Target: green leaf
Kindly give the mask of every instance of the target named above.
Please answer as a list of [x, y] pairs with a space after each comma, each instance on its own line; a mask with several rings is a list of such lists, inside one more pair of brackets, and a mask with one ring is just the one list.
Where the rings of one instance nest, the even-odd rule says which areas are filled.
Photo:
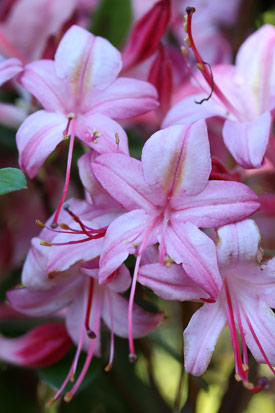
[[10, 192], [27, 188], [26, 180], [24, 175], [22, 171], [20, 169], [12, 168], [2, 168], [4, 169], [0, 169], [0, 195], [5, 194]]
[[93, 34], [102, 36], [108, 39], [114, 46], [119, 47], [123, 42], [128, 32], [130, 26], [132, 14], [131, 5], [131, 0], [102, 0], [98, 8], [93, 16], [92, 24], [90, 30]]

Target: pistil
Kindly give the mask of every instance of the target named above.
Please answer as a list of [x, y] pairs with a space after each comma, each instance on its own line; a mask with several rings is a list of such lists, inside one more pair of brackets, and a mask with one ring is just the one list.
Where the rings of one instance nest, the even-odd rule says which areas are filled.
[[[218, 86], [214, 81], [213, 75], [209, 64], [204, 61], [200, 55], [199, 51], [198, 51], [193, 38], [192, 31], [192, 19], [193, 13], [197, 10], [193, 7], [186, 7], [185, 23], [184, 28], [187, 33], [187, 37], [185, 39], [187, 46], [192, 49], [197, 62], [197, 66], [210, 88], [211, 92], [208, 98], [202, 100], [202, 101], [207, 100], [212, 96], [212, 93], [216, 93], [215, 94], [228, 110], [230, 112], [238, 119], [240, 119], [240, 113], [231, 103]], [[202, 103], [201, 101], [197, 103]]]

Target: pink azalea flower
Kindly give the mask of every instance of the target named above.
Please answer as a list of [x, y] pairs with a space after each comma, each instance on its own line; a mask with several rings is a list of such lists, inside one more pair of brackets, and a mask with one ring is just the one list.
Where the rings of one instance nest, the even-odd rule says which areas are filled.
[[[16, 127], [20, 125], [26, 116], [26, 110], [11, 104], [5, 103], [0, 103], [0, 115], [1, 123], [7, 126]], [[17, 58], [13, 58], [5, 59], [0, 54], [0, 87], [6, 82], [10, 80], [19, 74], [23, 70], [23, 66], [21, 61]]]
[[[272, 120], [272, 112], [275, 107], [275, 97], [273, 84], [275, 80], [274, 71], [274, 56], [275, 30], [273, 26], [269, 25], [264, 26], [248, 38], [241, 47], [236, 58], [236, 66], [224, 65], [214, 66], [211, 71], [200, 56], [193, 39], [191, 29], [192, 7], [187, 16], [188, 43], [193, 50], [197, 61], [206, 82], [211, 91], [210, 96], [205, 85], [201, 87], [206, 90], [206, 96], [201, 94], [184, 99], [171, 109], [163, 123], [164, 127], [174, 124], [193, 121], [198, 119], [219, 116], [225, 119], [223, 130], [223, 136], [225, 144], [237, 162], [245, 168], [257, 168], [261, 166], [267, 148]], [[197, 105], [196, 102], [203, 102]], [[208, 94], [209, 98], [205, 99]]]
[[[65, 22], [69, 19], [73, 12], [76, 4], [76, 0], [58, 0], [54, 1], [44, 0], [17, 0], [15, 4], [11, 7], [9, 12], [4, 21], [0, 23], [0, 53], [7, 57], [15, 57], [20, 59], [23, 64], [41, 58], [47, 43], [50, 37], [59, 33]], [[24, 16], [24, 24], [22, 24], [22, 16]]]
[[[270, 307], [274, 308], [275, 286], [275, 259], [261, 264], [263, 251], [259, 248], [260, 234], [256, 225], [251, 219], [223, 227], [218, 230], [217, 251], [219, 266], [223, 279], [223, 287], [216, 303], [206, 304], [195, 313], [184, 333], [185, 369], [193, 375], [201, 375], [208, 366], [218, 338], [224, 326], [228, 325], [232, 342], [235, 359], [236, 380], [243, 382], [244, 386], [253, 392], [257, 392], [267, 385], [267, 380], [263, 377], [256, 386], [249, 381], [249, 372], [247, 346], [257, 361], [261, 363], [266, 363], [274, 374], [275, 356], [274, 346], [275, 336], [275, 316]], [[240, 335], [241, 345], [238, 340], [237, 329]]]
[[55, 56], [55, 61], [43, 60], [31, 63], [27, 65], [21, 78], [21, 84], [36, 97], [45, 109], [37, 112], [28, 117], [18, 130], [16, 139], [19, 152], [19, 161], [21, 169], [32, 178], [37, 174], [39, 168], [58, 143], [71, 136], [69, 148], [68, 163], [64, 190], [54, 222], [56, 223], [60, 209], [65, 197], [69, 182], [70, 168], [75, 135], [99, 153], [114, 151], [128, 153], [127, 140], [126, 134], [120, 126], [110, 118], [118, 118], [122, 119], [144, 113], [158, 106], [156, 92], [153, 86], [146, 82], [125, 78], [117, 78], [121, 68], [121, 59], [119, 51], [112, 46], [108, 41], [100, 37], [96, 37], [87, 31], [77, 26], [72, 26], [66, 33], [60, 43]]
[[218, 268], [214, 243], [198, 227], [216, 227], [242, 219], [258, 209], [257, 197], [248, 187], [236, 182], [208, 181], [211, 165], [206, 124], [203, 120], [190, 125], [176, 126], [155, 133], [144, 145], [141, 162], [122, 154], [105, 154], [98, 157], [92, 165], [95, 176], [106, 190], [129, 211], [112, 222], [106, 233], [100, 261], [100, 283], [108, 282], [109, 275], [131, 254], [137, 255], [130, 300], [129, 319], [130, 354], [135, 354], [131, 336], [131, 306], [133, 302], [136, 281], [141, 257], [147, 246], [159, 242], [159, 260], [162, 265], [170, 257], [177, 263], [182, 265], [188, 276], [206, 292], [211, 300], [215, 300], [219, 293], [222, 283]]
[[[112, 281], [106, 286], [101, 286], [98, 282], [98, 259], [80, 265], [75, 266], [68, 271], [61, 272], [54, 278], [48, 278], [46, 273], [38, 275], [40, 279], [40, 289], [37, 289], [37, 284], [29, 284], [29, 288], [23, 288], [8, 292], [8, 300], [15, 310], [31, 316], [42, 316], [49, 315], [66, 307], [66, 327], [70, 336], [77, 346], [77, 350], [71, 367], [65, 380], [53, 399], [48, 404], [52, 404], [62, 393], [69, 380], [74, 381], [78, 361], [81, 350], [86, 350], [87, 356], [82, 371], [71, 389], [65, 396], [65, 401], [70, 401], [81, 383], [86, 373], [94, 355], [100, 356], [100, 319], [102, 318], [111, 331], [110, 358], [105, 370], [109, 371], [112, 367], [114, 352], [114, 334], [123, 337], [128, 337], [127, 310], [128, 301], [119, 294], [129, 288], [131, 280], [128, 269], [122, 265], [112, 276]], [[133, 311], [133, 325], [134, 337], [138, 338], [148, 334], [159, 324], [163, 317], [163, 313], [150, 314], [135, 305]], [[44, 268], [44, 258], [40, 265]], [[32, 270], [36, 273], [36, 266]]]
[[0, 359], [9, 363], [25, 367], [38, 368], [45, 367], [59, 361], [67, 352], [71, 346], [72, 342], [63, 323], [48, 323], [36, 327], [24, 335], [17, 338], [8, 338], [1, 336], [0, 339]]

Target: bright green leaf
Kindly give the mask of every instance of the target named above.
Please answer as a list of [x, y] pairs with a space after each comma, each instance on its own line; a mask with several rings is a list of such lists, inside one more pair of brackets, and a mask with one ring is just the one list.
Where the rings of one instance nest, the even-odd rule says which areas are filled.
[[27, 188], [26, 180], [24, 175], [22, 171], [20, 169], [12, 168], [2, 168], [4, 169], [0, 169], [0, 195], [5, 194], [10, 192]]

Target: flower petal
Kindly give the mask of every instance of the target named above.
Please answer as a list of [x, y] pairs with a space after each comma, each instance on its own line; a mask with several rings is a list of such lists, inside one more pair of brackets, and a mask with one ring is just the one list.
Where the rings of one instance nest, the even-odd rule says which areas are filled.
[[[109, 290], [104, 296], [104, 300], [102, 312], [102, 318], [109, 328], [111, 328], [110, 306], [107, 295], [108, 293], [111, 300], [113, 321], [113, 329], [115, 334], [121, 337], [128, 338], [128, 301], [120, 295]], [[142, 337], [148, 334], [154, 330], [163, 319], [163, 313], [154, 313], [156, 314], [149, 313], [138, 306], [134, 303], [133, 310], [133, 334], [134, 338]]]
[[229, 120], [226, 121], [223, 128], [223, 132], [224, 142], [231, 154], [240, 165], [245, 168], [258, 168], [262, 166], [263, 160], [269, 140], [269, 136], [272, 120], [270, 112], [266, 112], [251, 122], [236, 122]]
[[187, 196], [182, 200], [178, 198], [171, 206], [177, 210], [173, 215], [173, 221], [175, 224], [188, 221], [199, 227], [209, 228], [212, 227], [217, 227], [246, 218], [257, 210], [260, 206], [257, 196], [250, 188], [243, 184], [237, 182], [219, 181], [209, 181], [205, 189], [200, 194], [190, 197]]
[[169, 126], [183, 124], [187, 123], [188, 124], [202, 119], [206, 119], [211, 117], [216, 116], [226, 117], [226, 109], [219, 103], [211, 99], [207, 102], [203, 102], [203, 106], [195, 102], [200, 102], [203, 98], [207, 97], [202, 93], [195, 95], [186, 97], [171, 108], [164, 119], [162, 124], [162, 128], [166, 128]]
[[214, 304], [206, 304], [193, 315], [187, 327], [184, 332], [184, 350], [185, 368], [187, 372], [193, 375], [198, 376], [204, 373], [210, 361], [218, 338], [226, 322], [226, 316], [225, 316], [222, 303], [219, 301]]
[[244, 309], [253, 329], [254, 334], [248, 324], [243, 320], [246, 341], [249, 348], [256, 360], [260, 363], [267, 363], [255, 339], [256, 336], [271, 365], [275, 366], [275, 350], [274, 346], [275, 338], [275, 315], [268, 305], [262, 300], [257, 300], [248, 298], [243, 302]]
[[20, 83], [30, 92], [31, 92], [47, 111], [62, 113], [66, 115], [71, 112], [70, 103], [72, 103], [73, 96], [68, 88], [67, 83], [62, 79], [57, 76], [54, 62], [50, 60], [39, 60], [26, 65], [23, 73], [19, 79]]
[[[111, 223], [105, 235], [103, 247], [100, 259], [100, 263], [99, 282], [102, 284], [108, 281], [108, 277], [125, 261], [129, 254], [133, 254], [137, 252], [137, 247], [142, 240], [144, 236], [146, 229], [149, 228], [152, 223], [152, 218], [146, 214], [143, 210], [134, 210], [121, 216]], [[154, 232], [148, 241], [148, 245], [157, 241]]]
[[26, 119], [18, 130], [16, 136], [16, 140], [19, 153], [19, 163], [22, 170], [28, 174], [30, 178], [34, 178], [36, 175], [40, 167], [48, 156], [63, 139], [63, 132], [66, 126], [67, 121], [66, 117], [60, 114], [51, 113], [41, 110], [31, 115]]
[[[95, 258], [100, 255], [102, 248], [103, 242], [103, 238], [95, 239], [91, 239], [86, 235], [78, 235], [73, 234], [67, 233], [58, 235], [54, 238], [53, 243], [58, 245], [49, 246], [50, 250], [48, 257], [48, 263], [46, 273], [54, 275], [55, 272], [61, 272], [66, 270], [76, 264], [94, 259]], [[81, 240], [86, 240], [88, 241], [71, 244], [68, 243], [72, 242], [77, 242]], [[85, 220], [82, 220], [83, 224], [86, 225], [92, 224], [89, 222], [85, 222]], [[72, 225], [70, 226], [78, 229], [77, 225]], [[64, 243], [66, 245], [61, 245]]]
[[[126, 134], [122, 127], [115, 121], [99, 113], [88, 113], [84, 116], [78, 117], [76, 132], [77, 136], [91, 147], [97, 152], [101, 154], [108, 153], [123, 153], [127, 155], [129, 154], [128, 143], [128, 139]], [[116, 134], [118, 137], [119, 143], [117, 143]]]
[[1, 86], [6, 82], [11, 79], [23, 70], [23, 66], [22, 62], [18, 59], [14, 58], [9, 58], [11, 59], [0, 60], [0, 86]]
[[258, 264], [257, 259], [262, 258], [259, 251], [260, 233], [258, 228], [254, 221], [248, 219], [237, 223], [224, 226], [217, 230], [218, 238], [217, 243], [217, 253], [219, 265], [223, 267], [241, 264]]
[[98, 112], [115, 119], [125, 119], [136, 116], [141, 115], [157, 108], [159, 104], [157, 100], [158, 96], [155, 87], [149, 83], [144, 81], [128, 78], [119, 78], [112, 83], [106, 90], [100, 91], [95, 91], [92, 97], [91, 105], [92, 107], [91, 112]]
[[256, 110], [261, 113], [271, 109], [275, 106], [275, 81], [274, 77], [275, 67], [274, 51], [275, 33], [274, 25], [264, 25], [250, 36], [247, 39], [240, 48], [236, 57], [236, 64], [239, 75], [243, 77], [245, 81], [245, 88], [253, 91], [253, 99], [257, 104]]
[[10, 338], [0, 337], [0, 358], [5, 361], [17, 365], [34, 368], [41, 367], [45, 367], [56, 362], [64, 356], [72, 344], [65, 327], [63, 323], [47, 323], [34, 328], [24, 335], [17, 338]]
[[153, 264], [141, 265], [138, 276], [138, 282], [153, 290], [155, 294], [167, 300], [177, 300], [181, 301], [199, 299], [203, 297], [207, 298], [205, 292], [194, 283], [186, 274], [181, 266], [173, 263], [170, 267], [157, 263]]
[[116, 78], [121, 69], [122, 64], [121, 59], [120, 52], [115, 48], [105, 39], [93, 35], [86, 30], [78, 26], [72, 26], [65, 34], [60, 42], [55, 56], [56, 70], [58, 76], [65, 80], [73, 95], [76, 106], [81, 104], [82, 112], [88, 111], [90, 107], [94, 89], [98, 90], [102, 90], [108, 87]]
[[145, 144], [142, 153], [142, 163], [146, 182], [151, 185], [156, 185], [168, 198], [177, 197], [181, 198], [186, 194], [196, 194], [202, 191], [207, 183], [211, 168], [211, 164], [210, 153], [206, 122], [202, 120], [191, 125], [173, 126], [155, 133]]
[[32, 317], [41, 317], [50, 315], [67, 306], [73, 299], [79, 287], [80, 278], [75, 278], [72, 280], [67, 280], [60, 285], [54, 286], [48, 290], [36, 290], [29, 288], [21, 288], [8, 291], [7, 296], [9, 302], [14, 309], [19, 312]]
[[222, 286], [222, 282], [218, 267], [215, 246], [212, 240], [200, 230], [192, 224], [188, 222], [184, 224], [171, 225], [167, 227], [165, 240], [168, 254], [177, 264], [181, 263], [188, 276], [195, 283], [210, 295], [211, 298], [216, 299]]
[[123, 205], [126, 209], [130, 210], [140, 208], [148, 210], [152, 210], [154, 207], [153, 201], [158, 199], [157, 193], [155, 196], [151, 188], [146, 183], [144, 179], [142, 166], [141, 162], [131, 157], [120, 154], [107, 154], [97, 157], [92, 165], [92, 169], [96, 177], [104, 188], [111, 194], [113, 198]]

